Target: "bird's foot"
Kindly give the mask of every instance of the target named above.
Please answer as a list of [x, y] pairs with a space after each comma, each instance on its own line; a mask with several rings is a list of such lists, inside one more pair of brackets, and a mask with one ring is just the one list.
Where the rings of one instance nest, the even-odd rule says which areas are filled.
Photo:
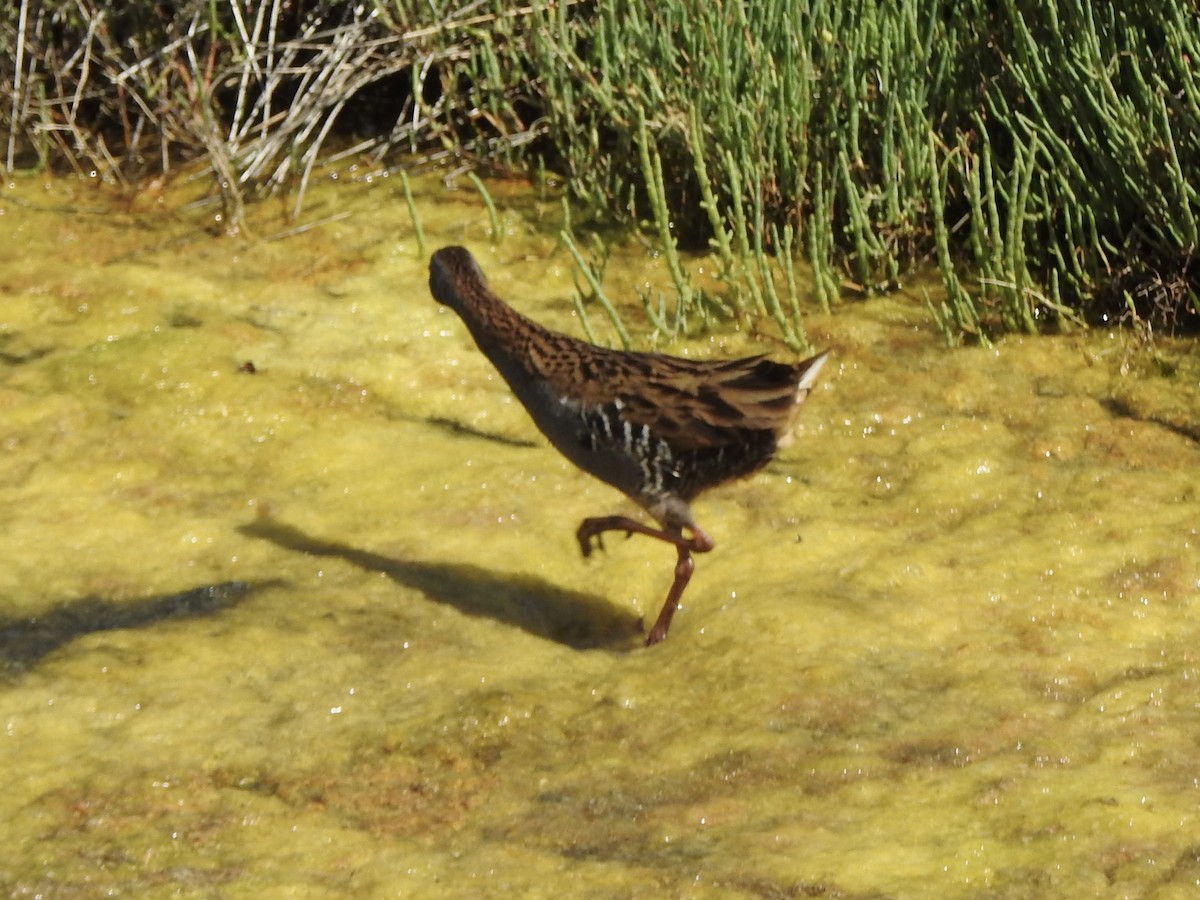
[[657, 529], [627, 517], [618, 515], [603, 517], [589, 518], [582, 521], [576, 534], [583, 557], [588, 557], [594, 549], [603, 549], [602, 533], [609, 531], [624, 532], [627, 539], [634, 534], [642, 534], [671, 544], [680, 549], [701, 553], [710, 551], [715, 544], [708, 534], [696, 525], [687, 526], [691, 532], [691, 537], [685, 537], [680, 528]]
[[589, 518], [582, 521], [576, 533], [577, 540], [584, 557], [589, 557], [594, 549], [605, 550], [602, 535], [608, 531], [623, 531], [627, 539], [635, 533], [651, 533], [650, 529], [634, 520], [621, 516], [611, 516], [607, 517]]

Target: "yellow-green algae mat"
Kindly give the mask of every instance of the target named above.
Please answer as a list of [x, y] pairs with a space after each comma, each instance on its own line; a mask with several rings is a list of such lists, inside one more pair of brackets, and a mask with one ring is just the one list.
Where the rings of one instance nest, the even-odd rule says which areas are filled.
[[[996, 349], [945, 350], [914, 292], [806, 319], [813, 344], [835, 351], [794, 446], [762, 474], [707, 495], [696, 508], [718, 547], [703, 557], [667, 643], [641, 649], [638, 619], [655, 616], [671, 576], [670, 548], [634, 537], [585, 562], [572, 535], [581, 517], [630, 510], [623, 497], [571, 469], [542, 441], [452, 314], [432, 302], [407, 207], [394, 178], [312, 188], [303, 231], [290, 233], [272, 203], [256, 208], [242, 237], [212, 237], [170, 191], [114, 200], [89, 185], [20, 179], [0, 194], [0, 605], [0, 882], [8, 896], [825, 897], [1189, 897], [1200, 882], [1200, 369], [1194, 344], [1162, 342], [1149, 352], [1119, 333], [1003, 341]], [[576, 335], [571, 258], [555, 241], [557, 204], [494, 184], [506, 234], [496, 246], [478, 196], [432, 179], [415, 184], [429, 247], [463, 242], [477, 254], [498, 293], [541, 321]], [[637, 329], [636, 288], [669, 291], [662, 264], [633, 246], [615, 253], [605, 284]], [[784, 351], [776, 342], [707, 336], [661, 349], [701, 356]]]

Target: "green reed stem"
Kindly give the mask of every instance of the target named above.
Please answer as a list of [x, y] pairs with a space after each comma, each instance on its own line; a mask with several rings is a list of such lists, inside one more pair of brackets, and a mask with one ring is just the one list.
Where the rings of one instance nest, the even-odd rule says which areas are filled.
[[487, 211], [490, 225], [490, 240], [493, 245], [499, 244], [504, 235], [504, 231], [495, 205], [489, 192], [484, 183], [475, 172], [471, 171], [466, 174], [482, 198]]
[[789, 312], [796, 334], [802, 345], [807, 346], [808, 342], [803, 327], [795, 271], [793, 242], [795, 233], [789, 223], [783, 227], [782, 234], [772, 224], [772, 244], [778, 248], [776, 256], [777, 262], [782, 259], [782, 266], [788, 293]]
[[[593, 295], [600, 304], [609, 318], [624, 349], [632, 349], [633, 343], [614, 306], [604, 292], [596, 275], [584, 259], [570, 233], [563, 229], [560, 233], [560, 239], [571, 254], [589, 286]], [[588, 328], [581, 300], [576, 305], [579, 311], [590, 340], [596, 341]]]
[[708, 173], [706, 162], [707, 156], [698, 108], [693, 107], [688, 129], [689, 145], [701, 197], [701, 206], [707, 216], [713, 236], [710, 240], [710, 244], [717, 252], [723, 275], [727, 280], [735, 268], [735, 260], [728, 231]]
[[693, 308], [693, 291], [689, 279], [682, 266], [671, 230], [671, 218], [667, 203], [663, 175], [662, 162], [649, 134], [644, 115], [639, 108], [636, 124], [637, 145], [643, 175], [649, 195], [653, 218], [667, 266], [678, 293], [677, 308], [677, 321], [683, 321], [683, 317]]
[[424, 259], [427, 252], [425, 237], [421, 220], [413, 195], [407, 173], [401, 168], [399, 175], [406, 204], [412, 222], [417, 244], [416, 254], [418, 259]]

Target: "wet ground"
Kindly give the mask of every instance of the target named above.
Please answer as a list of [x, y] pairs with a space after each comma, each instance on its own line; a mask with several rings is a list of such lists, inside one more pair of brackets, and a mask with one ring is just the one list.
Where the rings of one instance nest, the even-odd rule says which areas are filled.
[[[91, 184], [19, 179], [0, 193], [0, 371], [0, 693], [0, 882], [8, 896], [1126, 897], [1192, 897], [1200, 879], [1200, 353], [1194, 343], [1142, 345], [1120, 332], [1003, 341], [994, 349], [946, 350], [921, 305], [920, 288], [806, 318], [809, 339], [835, 356], [805, 407], [798, 441], [762, 474], [704, 496], [694, 509], [718, 547], [701, 558], [667, 643], [642, 649], [639, 619], [653, 620], [671, 578], [671, 549], [637, 537], [584, 561], [572, 535], [581, 517], [632, 510], [618, 494], [568, 467], [541, 439], [450, 312], [432, 302], [409, 214], [396, 181], [344, 182], [311, 191], [303, 232], [293, 234], [270, 202], [254, 210], [242, 237], [214, 237], [172, 191], [120, 201]], [[537, 319], [578, 336], [571, 256], [556, 244], [558, 202], [494, 184], [507, 235], [494, 246], [479, 194], [428, 178], [415, 185], [429, 248], [461, 242], [475, 251], [497, 292]], [[664, 266], [633, 242], [615, 252], [605, 280], [635, 334], [644, 334], [634, 288], [670, 289]], [[699, 336], [660, 349], [706, 357], [786, 349], [769, 339]]]

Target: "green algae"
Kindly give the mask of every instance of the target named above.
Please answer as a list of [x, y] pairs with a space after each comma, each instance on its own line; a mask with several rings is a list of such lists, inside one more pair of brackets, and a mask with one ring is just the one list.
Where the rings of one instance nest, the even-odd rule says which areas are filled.
[[[387, 184], [309, 189], [315, 217], [344, 217], [276, 241], [213, 240], [175, 213], [71, 215], [102, 200], [76, 184], [11, 185], [0, 198], [0, 227], [15, 253], [0, 267], [0, 527], [0, 631], [12, 638], [80, 601], [110, 627], [78, 628], [36, 656], [10, 652], [0, 694], [0, 765], [6, 773], [0, 882], [11, 896], [313, 896], [377, 894], [423, 896], [1184, 896], [1198, 883], [1196, 721], [1200, 702], [1200, 504], [1195, 485], [1200, 369], [1194, 345], [1162, 343], [1154, 353], [1127, 347], [1119, 334], [1078, 335], [947, 352], [914, 292], [805, 318], [810, 339], [836, 356], [803, 412], [800, 439], [767, 471], [702, 498], [695, 510], [718, 546], [702, 558], [668, 642], [642, 650], [636, 622], [655, 615], [670, 580], [672, 554], [636, 538], [583, 561], [572, 535], [579, 518], [629, 509], [617, 494], [571, 469], [542, 441], [451, 314], [431, 301], [403, 194]], [[497, 292], [542, 321], [577, 334], [570, 262], [534, 201], [493, 186], [508, 234], [496, 247], [477, 195], [413, 179], [429, 246], [462, 241], [476, 251]], [[622, 247], [608, 264], [606, 288], [636, 321], [635, 289], [669, 283], [661, 262]], [[147, 601], [232, 582], [261, 586], [202, 615], [137, 615]], [[695, 355], [729, 355], [779, 346], [734, 333], [664, 349]], [[289, 228], [264, 206], [251, 232], [271, 236]]]

